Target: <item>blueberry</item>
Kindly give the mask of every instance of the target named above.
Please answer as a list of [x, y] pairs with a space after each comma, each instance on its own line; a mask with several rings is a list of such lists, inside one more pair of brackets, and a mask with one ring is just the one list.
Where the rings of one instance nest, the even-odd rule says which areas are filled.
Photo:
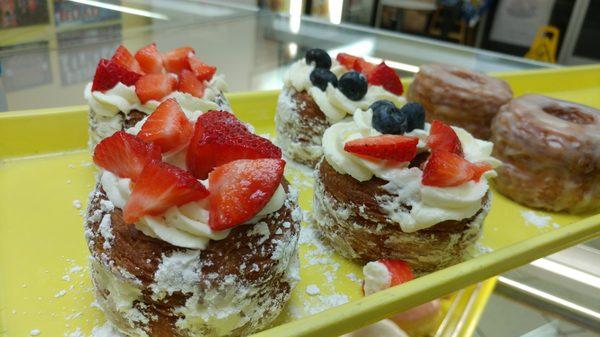
[[407, 115], [401, 112], [392, 102], [385, 100], [380, 100], [371, 104], [370, 108], [373, 112], [372, 121], [372, 126], [378, 131], [384, 134], [403, 134], [407, 131], [408, 123]]
[[337, 77], [330, 70], [322, 68], [315, 68], [310, 75], [310, 80], [312, 83], [323, 91], [325, 91], [329, 82], [335, 87], [337, 87], [338, 83]]
[[314, 48], [316, 49], [311, 49], [306, 53], [305, 58], [306, 64], [310, 64], [314, 62], [317, 68], [322, 68], [329, 69], [332, 63], [330, 57], [327, 52], [322, 49]]
[[425, 121], [425, 111], [423, 107], [420, 103], [411, 102], [404, 105], [400, 110], [404, 114], [407, 116], [408, 123], [408, 127], [407, 132], [409, 132], [415, 129], [424, 129]]
[[347, 97], [351, 100], [356, 101], [362, 99], [365, 95], [367, 91], [368, 87], [367, 81], [364, 75], [358, 72], [354, 71], [350, 71], [341, 76], [338, 82], [338, 87], [341, 92]]

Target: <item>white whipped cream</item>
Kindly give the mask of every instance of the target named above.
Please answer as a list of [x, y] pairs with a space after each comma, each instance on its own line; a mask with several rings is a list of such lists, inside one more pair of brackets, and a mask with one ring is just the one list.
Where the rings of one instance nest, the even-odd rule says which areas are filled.
[[[422, 171], [417, 167], [409, 168], [407, 163], [394, 163], [382, 160], [380, 161], [368, 160], [344, 151], [344, 145], [347, 141], [381, 134], [371, 127], [372, 111], [357, 110], [352, 118], [333, 125], [325, 131], [322, 143], [326, 160], [337, 172], [350, 175], [360, 181], [366, 181], [375, 176], [389, 182], [382, 188], [391, 194], [377, 196], [380, 206], [388, 215], [391, 220], [398, 223], [404, 232], [413, 232], [429, 227], [446, 220], [460, 220], [472, 217], [481, 208], [482, 200], [489, 188], [487, 179], [496, 175], [494, 170], [487, 171], [478, 182], [472, 181], [453, 187], [440, 187], [426, 186], [422, 184]], [[477, 139], [461, 128], [453, 127], [461, 143], [465, 158], [472, 162], [488, 162], [494, 167], [501, 165], [499, 161], [491, 156], [493, 143]], [[430, 125], [426, 124], [424, 130], [416, 129], [404, 135], [419, 138], [418, 151], [426, 151], [426, 141]], [[411, 206], [410, 211], [401, 205]]]
[[367, 263], [363, 268], [364, 284], [363, 288], [366, 296], [370, 295], [382, 290], [389, 288], [391, 285], [391, 275], [389, 271], [386, 266], [382, 263], [376, 261]]
[[149, 114], [155, 110], [161, 102], [169, 98], [174, 98], [180, 105], [182, 109], [189, 118], [197, 111], [207, 111], [213, 109], [218, 109], [218, 105], [214, 102], [217, 95], [223, 92], [227, 91], [227, 85], [222, 75], [215, 75], [208, 83], [207, 81], [203, 99], [199, 98], [183, 92], [178, 91], [174, 91], [160, 101], [155, 100], [151, 100], [142, 105], [135, 92], [135, 86], [127, 86], [119, 82], [112, 88], [104, 92], [91, 90], [92, 86], [91, 81], [86, 87], [84, 91], [84, 96], [90, 107], [96, 115], [103, 117], [114, 117], [119, 111], [127, 114], [133, 110], [138, 110], [143, 112]]
[[[318, 87], [314, 86], [310, 80], [310, 74], [316, 67], [312, 64], [307, 64], [304, 58], [292, 64], [284, 78], [284, 85], [293, 88], [298, 92], [305, 91], [311, 96], [324, 114], [330, 123], [335, 123], [341, 120], [349, 114], [353, 114], [358, 109], [367, 109], [374, 101], [386, 99], [392, 102], [397, 106], [403, 106], [407, 101], [401, 96], [396, 95], [386, 90], [382, 86], [368, 85], [368, 90], [364, 97], [358, 101], [353, 101], [347, 98], [341, 91], [329, 84], [325, 91], [320, 90]], [[341, 65], [333, 58], [331, 70], [338, 78], [349, 70]]]

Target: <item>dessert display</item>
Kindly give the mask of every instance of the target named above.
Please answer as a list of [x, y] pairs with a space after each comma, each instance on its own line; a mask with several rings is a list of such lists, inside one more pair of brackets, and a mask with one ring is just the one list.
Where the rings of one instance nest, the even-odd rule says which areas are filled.
[[282, 148], [286, 156], [296, 161], [313, 167], [323, 154], [321, 142], [324, 131], [330, 126], [353, 114], [358, 109], [366, 110], [374, 101], [385, 99], [399, 106], [405, 103], [402, 85], [396, 72], [384, 63], [378, 65], [367, 62], [362, 58], [343, 53], [338, 54], [334, 60], [322, 49], [312, 49], [307, 52], [305, 57], [293, 64], [285, 76], [283, 88], [279, 97], [275, 121], [277, 135], [276, 141]]
[[426, 273], [458, 263], [468, 256], [466, 250], [480, 237], [483, 221], [490, 209], [491, 197], [487, 179], [495, 175], [493, 168], [499, 165], [499, 161], [491, 157], [493, 143], [475, 138], [463, 129], [435, 120], [430, 124], [425, 123], [423, 107], [417, 103], [410, 103], [398, 108], [390, 101], [376, 101], [368, 109], [355, 111], [351, 119], [336, 123], [325, 131], [323, 138], [324, 155], [316, 167], [313, 206], [313, 217], [325, 240], [344, 257], [361, 262], [373, 261], [382, 258], [404, 260], [418, 273]]
[[502, 107], [492, 123], [492, 140], [495, 144], [494, 156], [503, 161], [504, 165], [498, 169], [498, 177], [494, 180], [497, 191], [526, 206], [553, 211], [583, 212], [600, 207], [600, 111], [590, 107], [540, 95], [528, 94], [514, 99]]
[[97, 186], [91, 194], [85, 222], [85, 234], [91, 255], [90, 264], [98, 304], [112, 323], [122, 332], [130, 336], [244, 336], [267, 326], [281, 311], [298, 279], [297, 243], [300, 229], [301, 211], [297, 204], [297, 193], [283, 177], [285, 163], [281, 158], [281, 151], [268, 140], [254, 134], [231, 113], [220, 111], [209, 111], [192, 120], [173, 97], [161, 103], [154, 112], [124, 131], [119, 131], [99, 142], [94, 151], [94, 162], [100, 169]]
[[[366, 264], [363, 268], [364, 281], [363, 288], [365, 295], [369, 295], [388, 288], [408, 282], [414, 278], [411, 268], [404, 261], [398, 260], [381, 259]], [[392, 316], [389, 320], [406, 332], [409, 336], [414, 337], [430, 336], [434, 333], [439, 324], [442, 316], [441, 304], [439, 298], [428, 302], [406, 311]]]
[[509, 101], [513, 95], [510, 87], [505, 81], [452, 65], [431, 64], [421, 66], [407, 92], [407, 101], [421, 103], [425, 109], [427, 121], [439, 120], [451, 125], [457, 126], [466, 130], [477, 138], [487, 140], [490, 136], [490, 125], [492, 119], [503, 105]]
[[162, 101], [173, 97], [190, 118], [198, 111], [205, 111], [217, 109], [230, 111], [231, 109], [223, 93], [228, 90], [223, 76], [216, 73], [217, 68], [206, 64], [196, 57], [194, 49], [186, 46], [174, 49], [166, 53], [160, 53], [153, 43], [142, 48], [133, 54], [123, 45], [119, 46], [110, 59], [101, 59], [97, 66], [93, 81], [86, 86], [84, 94], [89, 106], [89, 129], [90, 137], [89, 144], [91, 150], [100, 141], [116, 132], [133, 126], [145, 116], [153, 112]]

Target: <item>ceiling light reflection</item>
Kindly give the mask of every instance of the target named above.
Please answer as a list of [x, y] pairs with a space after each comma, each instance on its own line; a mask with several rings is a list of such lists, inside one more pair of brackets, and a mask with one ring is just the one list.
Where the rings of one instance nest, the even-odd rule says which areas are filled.
[[165, 20], [169, 20], [168, 16], [161, 14], [139, 9], [107, 3], [99, 2], [101, 1], [87, 0], [69, 0], [69, 1], [90, 6], [107, 9], [129, 14], [147, 17], [156, 19]]
[[296, 34], [299, 32], [301, 24], [302, 4], [302, 0], [291, 0], [290, 2], [289, 9], [289, 13], [290, 17], [289, 22], [289, 27], [292, 33]]
[[291, 58], [295, 58], [297, 54], [298, 46], [296, 43], [292, 42], [288, 44], [288, 51]]
[[328, 3], [329, 21], [334, 24], [339, 24], [341, 23], [343, 7], [343, 0], [329, 0]]

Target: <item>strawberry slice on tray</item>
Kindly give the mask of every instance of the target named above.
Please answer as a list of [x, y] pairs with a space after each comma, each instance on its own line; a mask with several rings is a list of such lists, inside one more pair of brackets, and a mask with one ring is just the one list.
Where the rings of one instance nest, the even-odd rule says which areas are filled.
[[160, 147], [152, 143], [147, 143], [135, 136], [122, 131], [118, 131], [111, 136], [106, 138], [95, 146], [93, 158], [95, 164], [109, 171], [122, 178], [129, 178], [134, 181], [137, 180], [145, 165], [153, 161], [161, 161], [161, 152]]
[[172, 50], [168, 52], [163, 55], [163, 64], [165, 68], [168, 72], [175, 73], [179, 74], [183, 69], [189, 69], [188, 57], [192, 56], [196, 53], [193, 48], [188, 46], [184, 46]]
[[432, 152], [434, 151], [441, 150], [456, 154], [462, 156], [463, 154], [461, 142], [456, 133], [450, 126], [438, 120], [432, 121], [427, 143]]
[[401, 162], [411, 161], [416, 155], [417, 150], [418, 138], [399, 135], [379, 135], [381, 136], [376, 136], [361, 138], [344, 143], [344, 150], [351, 153], [358, 155], [367, 159], [376, 159], [389, 160]]
[[150, 100], [159, 100], [173, 92], [177, 84], [177, 80], [174, 76], [167, 74], [148, 74], [141, 77], [135, 84], [135, 91], [138, 97], [143, 104]]
[[280, 184], [284, 173], [285, 161], [278, 159], [244, 159], [233, 161], [218, 167], [209, 174], [210, 208], [209, 226], [214, 230], [222, 230], [232, 228], [253, 218], [269, 201], [276, 191]]
[[127, 86], [134, 85], [139, 80], [142, 75], [138, 73], [129, 70], [113, 61], [105, 59], [101, 59], [97, 66], [92, 85], [92, 91], [101, 91], [103, 92], [111, 89], [120, 82]]
[[153, 43], [142, 48], [136, 52], [135, 57], [141, 68], [146, 74], [158, 74], [162, 73], [164, 68], [161, 54], [158, 50], [155, 43]]
[[206, 198], [209, 194], [209, 192], [202, 183], [193, 177], [190, 173], [175, 166], [161, 162], [151, 162], [145, 166], [134, 186], [131, 195], [124, 208], [123, 213], [125, 222], [129, 224], [134, 223], [142, 217], [148, 215], [154, 216], [162, 214], [170, 208], [176, 206], [180, 206], [188, 203]]
[[196, 178], [205, 179], [213, 168], [238, 159], [281, 158], [281, 150], [267, 139], [263, 138], [248, 131], [245, 126], [230, 113], [221, 111], [209, 111], [199, 117], [196, 123], [194, 133], [188, 149], [186, 160], [188, 169]]
[[145, 141], [157, 144], [163, 152], [170, 152], [184, 148], [189, 142], [193, 134], [193, 126], [184, 113], [175, 99], [171, 98], [161, 103], [153, 113], [149, 115], [137, 136]]

